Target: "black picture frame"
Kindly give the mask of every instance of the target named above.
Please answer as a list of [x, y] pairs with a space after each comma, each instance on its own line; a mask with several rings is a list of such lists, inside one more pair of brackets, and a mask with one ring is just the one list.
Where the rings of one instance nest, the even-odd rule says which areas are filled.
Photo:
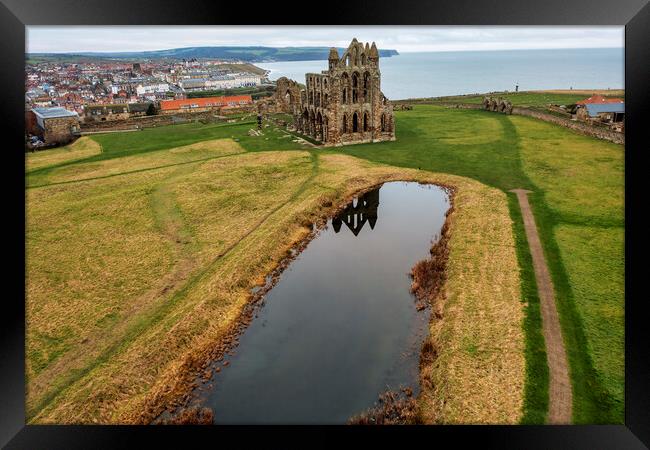
[[[10, 208], [4, 212], [5, 246], [9, 251], [4, 293], [0, 315], [0, 377], [0, 444], [9, 448], [116, 448], [136, 446], [186, 446], [190, 438], [210, 439], [216, 446], [231, 437], [243, 442], [263, 437], [268, 444], [281, 437], [281, 446], [323, 444], [330, 438], [322, 435], [335, 431], [344, 435], [331, 438], [333, 443], [356, 436], [380, 438], [384, 443], [400, 443], [414, 434], [431, 439], [431, 446], [444, 442], [484, 447], [540, 449], [563, 448], [647, 448], [650, 444], [650, 380], [648, 336], [642, 266], [646, 240], [640, 221], [645, 201], [642, 189], [643, 152], [650, 148], [644, 128], [646, 113], [650, 107], [650, 69], [650, 7], [647, 0], [547, 0], [540, 2], [466, 0], [427, 2], [413, 0], [333, 3], [283, 2], [258, 4], [201, 0], [182, 2], [175, 0], [55, 0], [2, 0], [0, 7], [0, 46], [3, 52], [1, 75], [3, 121], [4, 198]], [[65, 426], [25, 425], [24, 335], [25, 251], [22, 235], [25, 229], [24, 156], [19, 149], [23, 146], [25, 26], [30, 25], [289, 25], [588, 25], [625, 25], [625, 68], [626, 132], [625, 167], [626, 228], [625, 251], [626, 332], [625, 425], [553, 426], [463, 426], [367, 428], [341, 427], [302, 427], [298, 429], [238, 427], [193, 427]]]

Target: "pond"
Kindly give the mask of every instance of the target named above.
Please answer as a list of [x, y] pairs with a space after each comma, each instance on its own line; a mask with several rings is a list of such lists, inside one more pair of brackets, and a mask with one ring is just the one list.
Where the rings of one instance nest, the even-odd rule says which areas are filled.
[[264, 304], [240, 339], [234, 355], [214, 364], [221, 367], [220, 372], [193, 393], [194, 402], [213, 409], [215, 424], [344, 424], [351, 417], [371, 408], [383, 391], [409, 386], [417, 395], [420, 346], [428, 332], [429, 310], [417, 311], [415, 299], [410, 293], [410, 270], [417, 261], [428, 257], [431, 246], [438, 238], [450, 204], [447, 192], [441, 187], [410, 182], [390, 182], [355, 199], [316, 236], [282, 274], [277, 284], [266, 294]]

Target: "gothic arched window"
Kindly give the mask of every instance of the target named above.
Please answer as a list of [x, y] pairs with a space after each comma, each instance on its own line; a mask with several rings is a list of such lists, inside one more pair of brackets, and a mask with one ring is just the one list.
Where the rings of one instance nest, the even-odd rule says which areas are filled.
[[350, 97], [350, 91], [349, 93], [350, 85], [350, 79], [348, 73], [344, 72], [341, 77], [341, 78], [342, 100], [344, 104], [349, 103]]
[[368, 102], [368, 94], [371, 88], [371, 77], [369, 72], [365, 72], [363, 76], [363, 92], [364, 102]]

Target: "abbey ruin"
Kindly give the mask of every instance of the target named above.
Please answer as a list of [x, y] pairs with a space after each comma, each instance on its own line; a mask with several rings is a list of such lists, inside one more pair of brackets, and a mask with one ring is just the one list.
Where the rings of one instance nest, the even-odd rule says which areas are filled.
[[513, 107], [512, 103], [508, 100], [500, 97], [496, 98], [485, 96], [482, 103], [484, 109], [490, 111], [498, 112], [502, 112], [506, 114], [512, 114]]
[[340, 58], [337, 48], [331, 48], [328, 60], [328, 69], [319, 74], [315, 73], [307, 73], [304, 88], [296, 82], [285, 77], [277, 79], [277, 89], [275, 97], [276, 110], [293, 115], [295, 130], [327, 145], [340, 145], [395, 140], [393, 106], [380, 90], [381, 75], [379, 68], [379, 52], [374, 42], [370, 45], [361, 43], [355, 38]]

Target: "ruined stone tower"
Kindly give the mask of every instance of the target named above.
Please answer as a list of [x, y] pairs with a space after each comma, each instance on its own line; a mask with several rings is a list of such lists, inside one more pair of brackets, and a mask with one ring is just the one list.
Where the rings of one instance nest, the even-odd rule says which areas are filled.
[[391, 104], [380, 90], [381, 75], [379, 68], [379, 53], [374, 42], [370, 45], [361, 43], [355, 38], [340, 58], [336, 48], [331, 48], [328, 60], [328, 69], [319, 74], [313, 73], [306, 74], [306, 89], [300, 90], [300, 98], [293, 110], [295, 124], [298, 131], [328, 145], [342, 145], [352, 143], [395, 140], [393, 109]]

